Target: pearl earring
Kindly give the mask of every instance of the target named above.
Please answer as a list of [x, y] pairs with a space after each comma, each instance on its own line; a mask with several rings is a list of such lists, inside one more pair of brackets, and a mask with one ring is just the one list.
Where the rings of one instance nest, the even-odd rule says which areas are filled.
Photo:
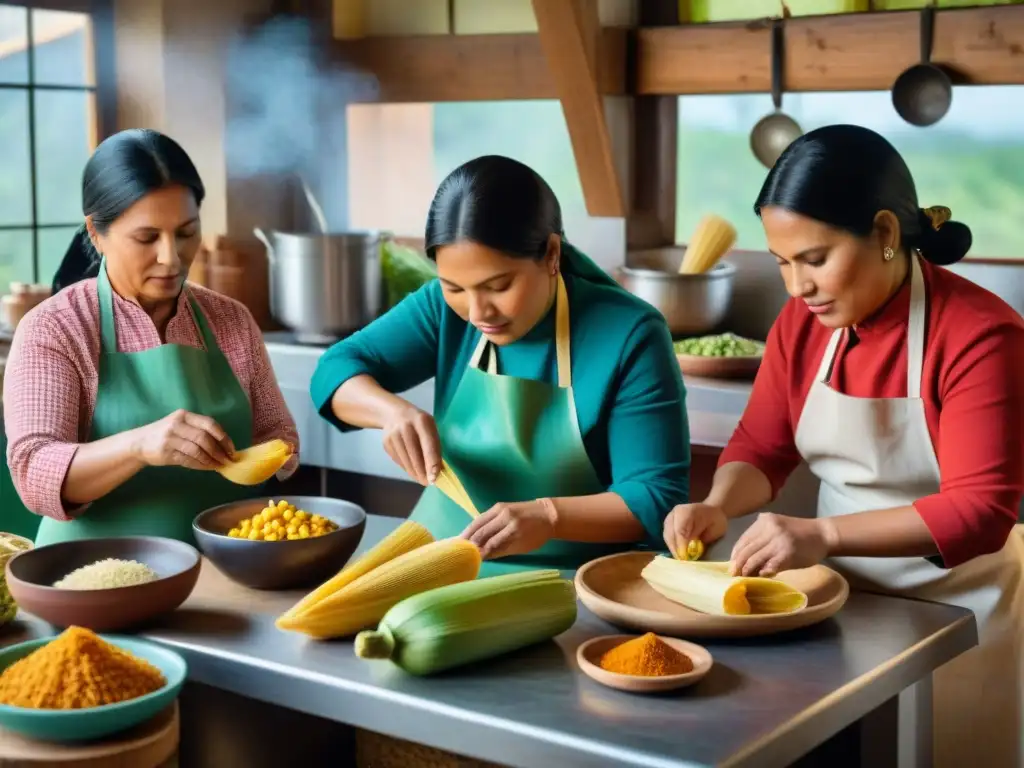
[[883, 257], [885, 261], [891, 261], [894, 257], [895, 253], [892, 247], [886, 246], [883, 251]]

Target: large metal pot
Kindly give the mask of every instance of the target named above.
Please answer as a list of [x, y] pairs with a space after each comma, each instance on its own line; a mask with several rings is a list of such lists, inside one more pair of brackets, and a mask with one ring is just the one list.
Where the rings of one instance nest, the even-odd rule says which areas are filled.
[[665, 317], [673, 336], [695, 335], [713, 331], [725, 321], [731, 306], [736, 266], [724, 261], [720, 262], [707, 272], [700, 274], [677, 274], [686, 247], [677, 247], [633, 252], [629, 255], [630, 265], [618, 268], [616, 277], [619, 283], [630, 292], [657, 308]]
[[253, 232], [267, 247], [270, 278], [270, 308], [273, 318], [305, 340], [330, 339], [340, 337], [359, 329], [378, 316], [381, 305], [380, 251], [384, 235], [378, 232], [358, 232], [321, 235], [271, 231], [268, 235], [258, 228]]

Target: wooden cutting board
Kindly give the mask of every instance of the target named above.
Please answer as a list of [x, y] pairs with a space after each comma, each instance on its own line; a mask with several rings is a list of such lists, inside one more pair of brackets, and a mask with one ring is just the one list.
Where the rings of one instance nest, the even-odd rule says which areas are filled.
[[175, 766], [180, 734], [179, 706], [175, 703], [151, 721], [109, 739], [88, 744], [64, 745], [34, 741], [0, 728], [0, 768], [169, 768]]

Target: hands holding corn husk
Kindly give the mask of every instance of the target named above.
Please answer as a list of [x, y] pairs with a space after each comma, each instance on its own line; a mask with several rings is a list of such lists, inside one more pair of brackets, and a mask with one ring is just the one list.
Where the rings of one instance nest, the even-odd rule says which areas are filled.
[[460, 536], [476, 544], [484, 560], [529, 553], [541, 547], [554, 536], [557, 513], [550, 499], [540, 499], [532, 501], [496, 504], [486, 512], [476, 517]]
[[[827, 520], [797, 518], [771, 513], [761, 513], [755, 522], [739, 539], [733, 548], [729, 563], [729, 571], [732, 575], [772, 577], [781, 571], [817, 565], [828, 556], [834, 536], [834, 526]], [[696, 540], [708, 545], [722, 538], [728, 530], [729, 519], [721, 508], [703, 502], [677, 506], [666, 519], [663, 531], [666, 545], [675, 556], [683, 560], [689, 542]]]
[[393, 461], [397, 464], [415, 481], [421, 485], [426, 486], [435, 482], [442, 466], [440, 443], [437, 427], [434, 419], [430, 414], [408, 403], [396, 416], [383, 426], [383, 447]]

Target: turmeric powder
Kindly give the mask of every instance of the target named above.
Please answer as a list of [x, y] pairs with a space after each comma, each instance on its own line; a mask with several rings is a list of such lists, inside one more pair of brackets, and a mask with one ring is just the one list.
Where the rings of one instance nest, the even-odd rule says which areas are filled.
[[642, 636], [625, 642], [604, 653], [600, 659], [599, 665], [602, 669], [620, 674], [651, 677], [684, 674], [693, 670], [694, 666], [692, 660], [686, 655], [676, 650], [660, 639], [653, 633], [647, 633]]
[[0, 674], [0, 704], [29, 708], [62, 710], [90, 708], [134, 699], [163, 688], [167, 680], [158, 668], [105, 641], [89, 630], [72, 626], [52, 641], [11, 665]]

